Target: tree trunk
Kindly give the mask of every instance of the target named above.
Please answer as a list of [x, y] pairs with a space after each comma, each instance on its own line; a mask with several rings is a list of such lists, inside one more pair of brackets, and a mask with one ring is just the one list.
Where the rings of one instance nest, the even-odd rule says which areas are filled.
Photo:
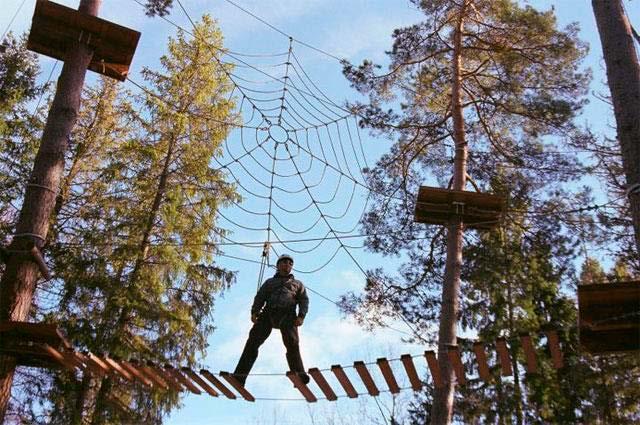
[[[505, 417], [504, 399], [505, 401], [503, 387], [501, 378], [499, 377], [500, 371], [498, 371], [497, 379], [495, 379], [495, 390], [496, 400], [495, 404], [496, 408], [494, 412], [495, 416], [495, 422], [492, 420], [487, 423], [494, 423], [498, 425], [505, 425], [504, 417]], [[499, 356], [497, 352], [495, 354], [495, 364], [498, 365], [499, 361]], [[494, 418], [489, 417], [489, 419], [494, 419]]]
[[[77, 117], [85, 75], [93, 53], [87, 45], [80, 43], [68, 51], [64, 65], [58, 81], [56, 93], [48, 117], [34, 165], [26, 191], [16, 228], [16, 233], [8, 249], [12, 251], [20, 251], [28, 249], [34, 245], [42, 247], [47, 236], [51, 214], [55, 205], [56, 196], [64, 168], [64, 159], [68, 144], [68, 139]], [[27, 317], [32, 303], [38, 276], [37, 265], [21, 256], [13, 255], [8, 259], [4, 273], [0, 282], [0, 320], [24, 321]], [[9, 402], [15, 367], [15, 360], [0, 355], [0, 422], [3, 422]], [[101, 0], [81, 0], [79, 11], [92, 15], [97, 15]]]
[[[174, 158], [174, 154], [177, 138], [170, 134], [169, 143], [162, 170], [154, 197], [143, 233], [135, 263], [129, 278], [128, 288], [136, 288], [139, 273], [146, 259], [150, 245], [150, 240], [160, 208], [165, 194], [170, 173], [169, 168]], [[131, 310], [128, 306], [124, 306], [120, 312], [114, 328], [109, 330], [110, 334], [108, 338], [102, 337], [105, 342], [106, 351], [110, 352], [113, 351], [130, 321]], [[109, 377], [103, 377], [100, 389], [96, 398], [96, 407], [92, 414], [91, 424], [95, 425], [103, 423], [103, 414], [102, 409], [105, 404], [111, 390], [111, 383]]]
[[[447, 354], [449, 345], [456, 344], [457, 340], [456, 330], [459, 305], [460, 281], [462, 262], [463, 223], [456, 217], [451, 217], [447, 227], [447, 252], [443, 286], [441, 312], [439, 326], [439, 341], [438, 360], [444, 382], [444, 387], [435, 390], [431, 415], [432, 423], [438, 425], [451, 423], [453, 412], [453, 406], [455, 387], [454, 372], [449, 363]], [[463, 109], [461, 100], [462, 36], [465, 11], [467, 4], [465, 0], [460, 8], [458, 19], [453, 37], [452, 84], [452, 111], [455, 149], [453, 183], [453, 190], [463, 190], [466, 182], [467, 150], [467, 144], [465, 138]]]
[[[169, 170], [173, 157], [176, 141], [175, 137], [171, 135], [167, 152], [152, 205], [148, 215], [146, 224], [139, 247], [137, 258], [129, 278], [128, 288], [134, 288], [137, 283], [139, 273], [146, 259], [150, 245], [150, 240], [158, 214], [160, 210], [165, 193], [169, 176]], [[131, 311], [129, 307], [125, 306], [121, 311], [115, 326], [111, 333], [107, 346], [109, 350], [112, 350], [120, 337], [121, 332], [125, 329], [128, 322]]]
[[[95, 404], [95, 399], [101, 384], [101, 378], [93, 374], [84, 373], [78, 390], [78, 394], [72, 410], [71, 421], [72, 425], [84, 425], [82, 420], [86, 417], [91, 417]], [[50, 220], [51, 223], [56, 223], [60, 214], [68, 199], [71, 188], [78, 174], [81, 170], [81, 165], [87, 159], [85, 152], [90, 148], [86, 146], [87, 141], [82, 140], [78, 145], [67, 174], [63, 179]], [[90, 132], [94, 128], [95, 120], [89, 128]], [[96, 109], [100, 109], [100, 104], [98, 104]]]
[[592, 5], [601, 41], [607, 72], [607, 79], [611, 93], [616, 121], [617, 135], [621, 148], [623, 165], [626, 178], [628, 195], [631, 209], [637, 251], [640, 252], [640, 66], [635, 48], [631, 26], [624, 12], [621, 0], [592, 0]]
[[[514, 402], [516, 421], [516, 425], [523, 425], [522, 396], [522, 391], [520, 383], [520, 376], [518, 368], [517, 358], [515, 352], [512, 352], [510, 359], [513, 372], [514, 383], [513, 381], [514, 389], [515, 404]], [[506, 282], [507, 288], [507, 297], [509, 333], [512, 337], [517, 334], [514, 323], [514, 308], [512, 295], [512, 286], [509, 280]], [[507, 266], [503, 272], [506, 277], [509, 267], [508, 266], [508, 260], [507, 262]], [[507, 255], [506, 248], [503, 253], [506, 260], [508, 253]], [[503, 235], [503, 240], [507, 239]]]
[[106, 376], [101, 379], [100, 387], [96, 394], [94, 407], [91, 413], [86, 415], [87, 420], [84, 422], [88, 425], [99, 425], [105, 423], [105, 407], [109, 398], [112, 387], [112, 378]]
[[101, 387], [101, 377], [90, 373], [85, 373], [81, 383], [72, 413], [71, 420], [73, 425], [87, 425], [95, 409], [97, 395]]

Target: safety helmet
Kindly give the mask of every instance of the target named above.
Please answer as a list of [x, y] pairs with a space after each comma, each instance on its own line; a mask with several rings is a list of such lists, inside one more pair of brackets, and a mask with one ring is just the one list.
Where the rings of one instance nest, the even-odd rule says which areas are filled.
[[276, 263], [276, 266], [281, 261], [287, 259], [291, 261], [292, 263], [294, 262], [293, 257], [288, 254], [283, 254], [281, 255], [280, 255]]

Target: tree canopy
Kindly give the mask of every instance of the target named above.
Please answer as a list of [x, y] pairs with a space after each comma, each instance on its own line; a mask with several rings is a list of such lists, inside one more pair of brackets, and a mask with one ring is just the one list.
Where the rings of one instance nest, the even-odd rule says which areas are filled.
[[[234, 189], [210, 163], [213, 157], [221, 154], [221, 144], [230, 129], [228, 122], [233, 122], [234, 104], [226, 69], [222, 69], [217, 57], [222, 47], [222, 35], [212, 19], [205, 15], [196, 26], [198, 37], [191, 39], [182, 31], [169, 41], [167, 54], [162, 57], [160, 71], [145, 70], [146, 89], [140, 96], [119, 89], [115, 82], [106, 79], [84, 91], [83, 107], [72, 136], [73, 146], [68, 155], [63, 183], [52, 220], [53, 227], [47, 247], [56, 279], [39, 287], [36, 314], [41, 320], [57, 323], [74, 342], [77, 347], [125, 358], [137, 358], [195, 366], [207, 347], [207, 338], [214, 329], [212, 313], [216, 296], [233, 282], [234, 274], [216, 263], [216, 243], [225, 232], [216, 222], [218, 209], [238, 199]], [[76, 377], [68, 374], [54, 374], [32, 390], [47, 398], [50, 404], [44, 415], [44, 422], [63, 423], [116, 423], [133, 420], [160, 424], [163, 416], [179, 403], [179, 395], [145, 388], [119, 386], [113, 377], [85, 375], [79, 383]], [[34, 406], [32, 420], [40, 410]]]

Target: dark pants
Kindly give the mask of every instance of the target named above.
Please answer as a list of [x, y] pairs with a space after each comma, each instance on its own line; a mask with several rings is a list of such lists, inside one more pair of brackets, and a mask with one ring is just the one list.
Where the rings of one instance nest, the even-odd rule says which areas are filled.
[[[272, 318], [267, 314], [262, 313], [251, 329], [245, 346], [234, 373], [239, 381], [244, 385], [246, 378], [258, 356], [259, 347], [264, 343], [271, 333], [273, 326]], [[279, 327], [286, 350], [286, 358], [291, 371], [304, 373], [304, 368], [299, 349], [299, 342], [298, 329], [293, 323], [295, 316], [290, 316], [282, 320], [278, 320]]]

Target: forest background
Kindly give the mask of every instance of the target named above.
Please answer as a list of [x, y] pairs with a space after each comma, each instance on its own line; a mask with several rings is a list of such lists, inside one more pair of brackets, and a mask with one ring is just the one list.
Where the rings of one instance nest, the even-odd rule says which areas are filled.
[[[245, 5], [272, 23], [301, 39], [356, 64], [365, 58], [384, 63], [384, 52], [391, 44], [389, 35], [393, 29], [417, 22], [421, 19], [420, 12], [406, 4], [395, 4], [394, 13], [389, 13], [389, 2], [367, 2], [368, 8], [359, 2], [350, 3], [353, 13], [348, 13], [330, 2], [283, 2], [263, 11], [258, 3]], [[308, 366], [326, 366], [337, 363], [347, 364], [356, 359], [372, 360], [381, 355], [392, 357], [404, 352], [418, 353], [425, 348], [423, 344], [398, 345], [401, 334], [388, 330], [367, 334], [355, 323], [343, 319], [335, 307], [318, 298], [312, 298], [312, 313], [303, 330], [303, 355]], [[224, 423], [234, 419], [245, 423], [268, 417], [276, 423], [310, 421], [309, 416], [325, 418], [316, 420], [352, 421], [363, 409], [376, 420], [382, 420], [376, 406], [369, 401], [355, 403], [340, 401], [337, 406], [320, 405], [309, 410], [297, 408], [293, 401], [237, 408], [230, 402], [187, 396], [184, 408], [173, 412], [166, 421], [170, 423], [210, 423], [214, 420]], [[227, 258], [219, 260], [226, 270], [238, 271], [235, 281], [216, 302], [214, 314], [216, 330], [208, 340], [210, 346], [203, 363], [214, 369], [232, 369], [250, 323], [237, 312], [248, 311], [259, 267], [243, 262], [235, 262]], [[583, 63], [583, 68], [590, 67], [593, 74], [588, 93], [589, 99], [576, 123], [588, 126], [597, 137], [613, 137], [611, 108], [602, 98], [608, 95], [599, 44], [591, 9], [587, 3], [576, 8], [575, 2], [530, 2], [532, 6], [545, 10], [553, 5], [561, 27], [575, 21], [580, 22], [579, 38], [589, 43], [591, 48]], [[225, 45], [233, 50], [249, 53], [274, 51], [273, 46], [282, 46], [277, 51], [286, 50], [289, 41], [227, 4], [211, 6], [197, 3], [184, 3], [191, 15], [196, 18], [205, 11], [218, 19], [225, 38]], [[104, 4], [101, 16], [141, 31], [144, 35], [134, 61], [132, 77], [136, 82], [142, 65], [158, 70], [158, 49], [176, 29], [158, 20], [145, 17], [141, 8], [130, 2], [109, 2]], [[361, 100], [341, 74], [341, 64], [319, 53], [296, 46], [303, 63], [315, 81], [335, 100]], [[360, 273], [347, 256], [340, 255], [328, 270], [304, 279], [330, 298], [336, 299], [347, 290], [359, 291], [364, 283]], [[271, 371], [284, 369], [284, 357], [278, 338], [274, 337], [265, 347], [256, 371]], [[585, 240], [587, 252], [601, 260], [606, 269], [612, 269], [616, 258], [603, 248], [609, 246], [606, 235], [598, 235], [600, 240]], [[609, 192], [604, 182], [594, 177], [582, 181], [594, 188], [594, 198], [574, 201], [574, 207], [606, 203]], [[373, 159], [387, 151], [389, 144], [376, 142], [363, 131], [368, 154]], [[17, 34], [28, 27], [30, 13], [28, 1], [11, 27]], [[381, 262], [379, 257], [362, 251], [357, 257], [368, 270]], [[256, 382], [256, 391], [262, 389], [285, 397], [293, 392], [279, 392], [278, 385]], [[227, 254], [259, 259], [259, 249], [235, 252], [225, 248]], [[189, 28], [189, 21], [175, 9], [171, 17], [184, 28]], [[53, 65], [52, 61], [41, 59], [42, 72], [40, 81], [46, 78]], [[567, 255], [573, 265], [579, 267], [584, 255], [580, 245], [577, 258]], [[638, 22], [637, 10], [630, 7], [629, 15], [632, 22]], [[19, 2], [9, 1], [5, 10], [18, 10]], [[256, 239], [236, 230], [236, 239]], [[27, 111], [32, 111], [36, 97], [25, 106]], [[354, 26], [350, 16], [358, 16], [359, 22]], [[87, 83], [96, 87], [96, 81], [92, 76]], [[399, 266], [406, 257], [392, 260]], [[3, 13], [3, 22], [8, 21], [10, 13]], [[567, 287], [564, 292], [572, 298], [571, 288]], [[513, 412], [514, 406], [505, 406], [506, 412]], [[577, 190], [580, 184], [574, 183], [569, 190]], [[388, 260], [389, 268], [390, 273], [396, 268]], [[96, 101], [103, 96], [98, 92], [94, 94]], [[17, 184], [15, 179], [5, 184]], [[579, 269], [573, 277], [579, 279]], [[173, 347], [176, 352], [184, 347]], [[588, 154], [581, 158], [588, 161]], [[304, 264], [304, 257], [297, 262]], [[283, 378], [282, 386], [288, 385]]]

